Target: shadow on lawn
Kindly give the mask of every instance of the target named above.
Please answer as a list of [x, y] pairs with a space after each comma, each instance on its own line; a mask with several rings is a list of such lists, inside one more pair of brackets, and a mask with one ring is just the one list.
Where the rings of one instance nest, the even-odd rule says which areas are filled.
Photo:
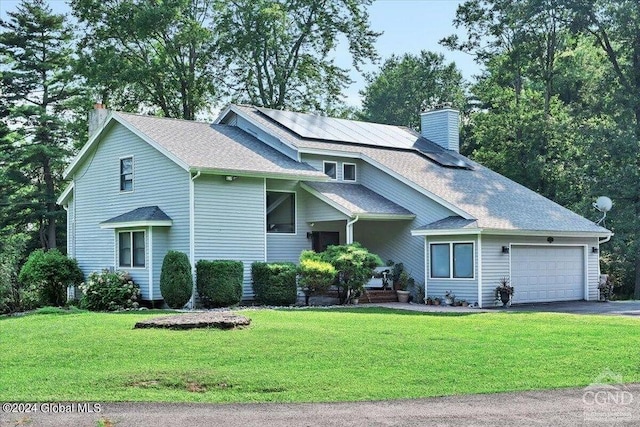
[[336, 312], [341, 313], [372, 314], [397, 315], [410, 316], [444, 317], [460, 317], [485, 314], [484, 312], [471, 312], [467, 313], [461, 312], [426, 312], [414, 311], [381, 307], [324, 307], [309, 307], [311, 308], [299, 309], [281, 308], [276, 310], [287, 311], [298, 311], [302, 312], [309, 311], [316, 313], [332, 313]]

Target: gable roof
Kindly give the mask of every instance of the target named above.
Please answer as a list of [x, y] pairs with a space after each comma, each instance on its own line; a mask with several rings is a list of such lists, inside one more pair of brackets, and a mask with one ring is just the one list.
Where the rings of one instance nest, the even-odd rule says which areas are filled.
[[109, 219], [100, 223], [100, 228], [117, 228], [143, 226], [172, 226], [172, 219], [157, 206], [149, 206], [147, 207], [141, 207]]
[[303, 188], [326, 203], [332, 206], [349, 217], [353, 217], [358, 216], [363, 219], [377, 219], [394, 220], [411, 219], [416, 218], [414, 214], [408, 210], [394, 203], [375, 192], [359, 184], [326, 182], [309, 182], [300, 184]]
[[219, 125], [183, 120], [138, 115], [116, 112], [111, 112], [103, 129], [91, 138], [65, 172], [65, 177], [69, 176], [80, 164], [89, 151], [99, 140], [99, 136], [114, 123], [119, 123], [151, 145], [185, 170], [197, 170], [211, 173], [244, 176], [282, 178], [325, 181], [329, 177], [304, 163], [298, 162], [261, 142], [253, 136], [234, 126]]
[[[455, 152], [447, 151], [450, 155], [472, 166], [472, 168], [446, 168], [412, 150], [330, 141], [303, 137], [288, 129], [253, 107], [233, 105], [228, 112], [239, 112], [277, 137], [296, 147], [300, 153], [328, 154], [360, 159], [384, 170], [441, 204], [449, 208], [463, 219], [474, 220], [477, 228], [485, 230], [546, 231], [584, 233], [606, 236], [611, 235], [610, 231], [507, 178]], [[226, 116], [221, 116], [218, 120], [223, 121]], [[413, 135], [417, 142], [420, 136]]]

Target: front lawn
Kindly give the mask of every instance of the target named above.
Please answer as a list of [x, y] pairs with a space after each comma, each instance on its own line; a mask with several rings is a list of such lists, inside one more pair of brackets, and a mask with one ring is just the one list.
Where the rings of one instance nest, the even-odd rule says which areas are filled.
[[252, 326], [242, 330], [202, 330], [180, 331], [132, 328], [137, 320], [159, 315], [155, 313], [106, 314], [102, 313], [42, 314], [0, 319], [0, 401], [68, 401], [281, 402], [344, 401], [412, 398], [456, 394], [586, 386], [607, 369], [621, 375], [625, 382], [640, 382], [640, 320], [632, 318], [534, 313], [473, 313], [462, 315], [424, 314], [372, 308], [349, 310], [248, 310], [240, 313], [252, 318]]

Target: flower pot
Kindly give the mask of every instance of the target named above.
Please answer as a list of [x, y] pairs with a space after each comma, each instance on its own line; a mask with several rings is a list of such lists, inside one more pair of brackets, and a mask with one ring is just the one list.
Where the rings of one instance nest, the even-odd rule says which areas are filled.
[[354, 305], [358, 305], [359, 303], [359, 298], [354, 298], [353, 297], [352, 302]]
[[510, 300], [510, 293], [508, 292], [500, 291], [500, 296], [502, 304], [503, 302], [503, 307], [506, 307]]
[[403, 303], [408, 303], [409, 299], [410, 291], [398, 290], [397, 289], [396, 294], [397, 292], [398, 302]]

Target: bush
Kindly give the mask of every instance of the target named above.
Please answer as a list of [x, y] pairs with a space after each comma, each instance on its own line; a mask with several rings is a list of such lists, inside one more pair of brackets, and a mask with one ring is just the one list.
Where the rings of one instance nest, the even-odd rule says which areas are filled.
[[66, 301], [66, 288], [71, 285], [75, 286], [82, 282], [83, 276], [75, 260], [68, 258], [56, 249], [45, 251], [40, 249], [31, 253], [27, 261], [22, 268], [19, 275], [19, 280], [22, 285], [36, 290], [38, 294], [38, 299], [42, 305], [63, 306]]
[[[0, 313], [9, 313], [26, 309], [36, 308], [29, 306], [28, 292], [20, 285], [18, 278], [20, 267], [20, 263], [23, 258], [26, 246], [27, 236], [20, 233], [13, 233], [8, 230], [3, 230], [0, 236]], [[27, 307], [22, 303], [27, 303]]]
[[321, 260], [319, 255], [312, 251], [303, 251], [300, 257], [300, 263], [298, 268], [298, 272], [300, 277], [299, 284], [305, 295], [305, 304], [309, 306], [309, 298], [314, 295], [320, 295], [326, 293], [333, 283], [335, 279], [337, 272], [335, 268], [332, 264]]
[[323, 252], [319, 254], [321, 259], [333, 265], [338, 272], [338, 285], [340, 293], [340, 298], [342, 303], [348, 303], [351, 299], [359, 297], [365, 285], [373, 275], [375, 267], [382, 265], [382, 261], [378, 255], [371, 253], [359, 243], [354, 243], [347, 245], [334, 245], [330, 246]]
[[81, 307], [87, 309], [97, 311], [110, 311], [134, 309], [139, 306], [138, 300], [140, 296], [140, 289], [132, 280], [128, 273], [121, 271], [111, 272], [104, 269], [101, 273], [95, 272], [91, 273], [87, 282], [80, 285], [80, 289], [83, 294], [80, 303]]
[[191, 297], [193, 284], [191, 266], [187, 255], [181, 252], [173, 251], [169, 251], [164, 258], [161, 270], [160, 283], [160, 287], [161, 293], [167, 305], [172, 308], [177, 309], [184, 307]]
[[276, 263], [254, 262], [252, 265], [252, 284], [256, 300], [259, 304], [280, 306], [296, 304], [297, 299], [297, 289], [296, 280], [297, 270], [295, 264], [286, 262]]
[[221, 260], [213, 261], [199, 260], [196, 265], [196, 284], [198, 293], [204, 308], [226, 307], [238, 304], [241, 300], [243, 291], [242, 287], [243, 281], [243, 263], [238, 261], [231, 261]]

